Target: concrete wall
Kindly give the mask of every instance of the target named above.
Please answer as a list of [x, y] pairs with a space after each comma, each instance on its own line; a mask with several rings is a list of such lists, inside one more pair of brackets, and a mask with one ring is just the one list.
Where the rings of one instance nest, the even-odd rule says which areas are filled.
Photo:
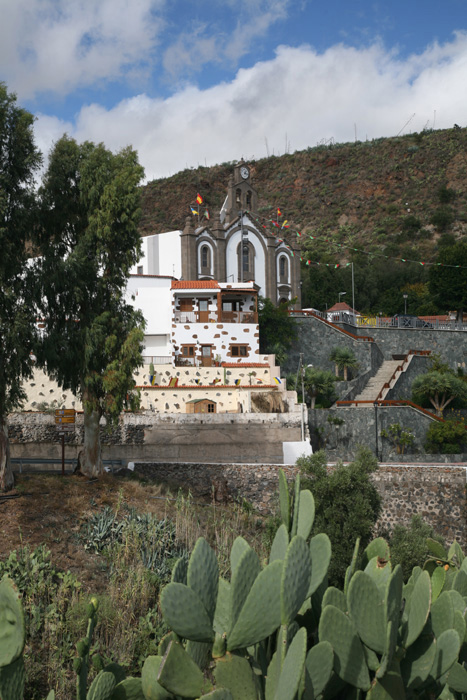
[[[467, 541], [465, 501], [466, 467], [422, 466], [417, 467], [384, 465], [379, 467], [372, 479], [382, 498], [382, 513], [376, 528], [392, 529], [396, 523], [408, 525], [413, 514], [420, 514], [449, 544], [456, 538], [464, 548]], [[220, 500], [235, 500], [244, 498], [265, 514], [277, 512], [278, 465], [196, 464], [143, 463], [135, 465], [137, 472], [143, 476], [179, 487], [190, 488], [195, 496], [214, 497]], [[295, 467], [283, 467], [288, 479], [293, 479], [296, 472]]]
[[[216, 414], [161, 414], [145, 412], [137, 414], [127, 413], [121, 416], [118, 426], [107, 432], [102, 424], [101, 433], [104, 459], [111, 458], [129, 461], [140, 460], [182, 462], [190, 461], [217, 462], [283, 463], [283, 442], [296, 442], [301, 440], [301, 413], [285, 414], [233, 414], [228, 417]], [[46, 413], [33, 412], [10, 414], [8, 421], [11, 457], [61, 458], [61, 436], [54, 425], [54, 416]], [[76, 458], [83, 442], [83, 415], [78, 413], [74, 432], [65, 432], [66, 458]]]

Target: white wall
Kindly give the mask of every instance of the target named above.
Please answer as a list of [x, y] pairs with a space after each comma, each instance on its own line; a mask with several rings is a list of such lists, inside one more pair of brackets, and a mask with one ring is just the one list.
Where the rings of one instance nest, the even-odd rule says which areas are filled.
[[[265, 258], [264, 249], [258, 236], [246, 227], [252, 224], [247, 217], [244, 217], [244, 232], [248, 234], [248, 242], [253, 245], [255, 252], [255, 283], [260, 287], [259, 294], [264, 297], [266, 293]], [[239, 230], [232, 235], [227, 244], [226, 257], [226, 268], [227, 282], [232, 281], [238, 282], [238, 265], [237, 248], [241, 241], [241, 231]]]
[[181, 230], [174, 231], [148, 236], [142, 238], [142, 256], [136, 265], [131, 268], [131, 274], [137, 274], [138, 267], [143, 267], [142, 275], [153, 275], [172, 276], [178, 279], [181, 275]]

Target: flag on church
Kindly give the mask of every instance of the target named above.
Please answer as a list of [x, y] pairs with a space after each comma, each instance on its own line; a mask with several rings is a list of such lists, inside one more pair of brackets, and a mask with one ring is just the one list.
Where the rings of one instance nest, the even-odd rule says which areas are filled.
[[221, 380], [220, 378], [216, 378], [213, 380], [213, 384], [215, 385], [218, 384]]
[[261, 384], [264, 382], [260, 379], [257, 379], [257, 384]]
[[274, 377], [274, 380], [277, 385], [281, 385], [282, 383], [281, 379], [278, 377]]
[[207, 220], [210, 220], [210, 213], [208, 209], [206, 209], [204, 215]]
[[198, 193], [196, 199], [196, 200], [198, 204], [202, 204], [203, 202], [204, 201], [202, 196]]
[[241, 379], [236, 379], [234, 382], [235, 386], [236, 386], [240, 385], [241, 381]]
[[279, 207], [277, 210], [277, 214], [278, 216], [282, 216], [282, 213]]
[[285, 228], [289, 228], [289, 225], [287, 225], [287, 221], [289, 220], [284, 220], [284, 222], [283, 222], [281, 227], [282, 229]]
[[197, 211], [192, 205], [190, 208], [191, 209], [191, 213], [194, 215], [199, 215], [198, 209]]
[[199, 385], [200, 384], [200, 380], [201, 379], [197, 378], [194, 380], [195, 384]]

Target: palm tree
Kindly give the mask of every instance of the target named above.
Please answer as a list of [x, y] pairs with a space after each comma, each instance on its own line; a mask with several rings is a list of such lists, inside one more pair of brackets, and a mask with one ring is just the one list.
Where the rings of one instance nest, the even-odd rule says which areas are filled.
[[350, 348], [344, 347], [338, 347], [333, 349], [329, 359], [335, 363], [336, 378], [339, 376], [339, 371], [343, 369], [343, 376], [345, 382], [348, 378], [348, 369], [356, 370], [360, 366], [354, 353]]
[[305, 370], [304, 381], [304, 386], [306, 392], [310, 398], [310, 405], [311, 409], [315, 408], [316, 399], [318, 398], [330, 401], [332, 402], [335, 398], [334, 389], [335, 378], [330, 371], [318, 369], [318, 368], [309, 367]]

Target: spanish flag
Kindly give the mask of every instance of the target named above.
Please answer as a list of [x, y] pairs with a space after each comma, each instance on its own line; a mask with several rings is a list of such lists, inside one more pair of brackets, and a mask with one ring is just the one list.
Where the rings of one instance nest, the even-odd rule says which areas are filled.
[[198, 193], [196, 199], [196, 200], [198, 204], [202, 204], [203, 202], [204, 201], [202, 196]]
[[280, 208], [277, 208], [277, 216], [282, 216], [282, 212], [281, 212]]

